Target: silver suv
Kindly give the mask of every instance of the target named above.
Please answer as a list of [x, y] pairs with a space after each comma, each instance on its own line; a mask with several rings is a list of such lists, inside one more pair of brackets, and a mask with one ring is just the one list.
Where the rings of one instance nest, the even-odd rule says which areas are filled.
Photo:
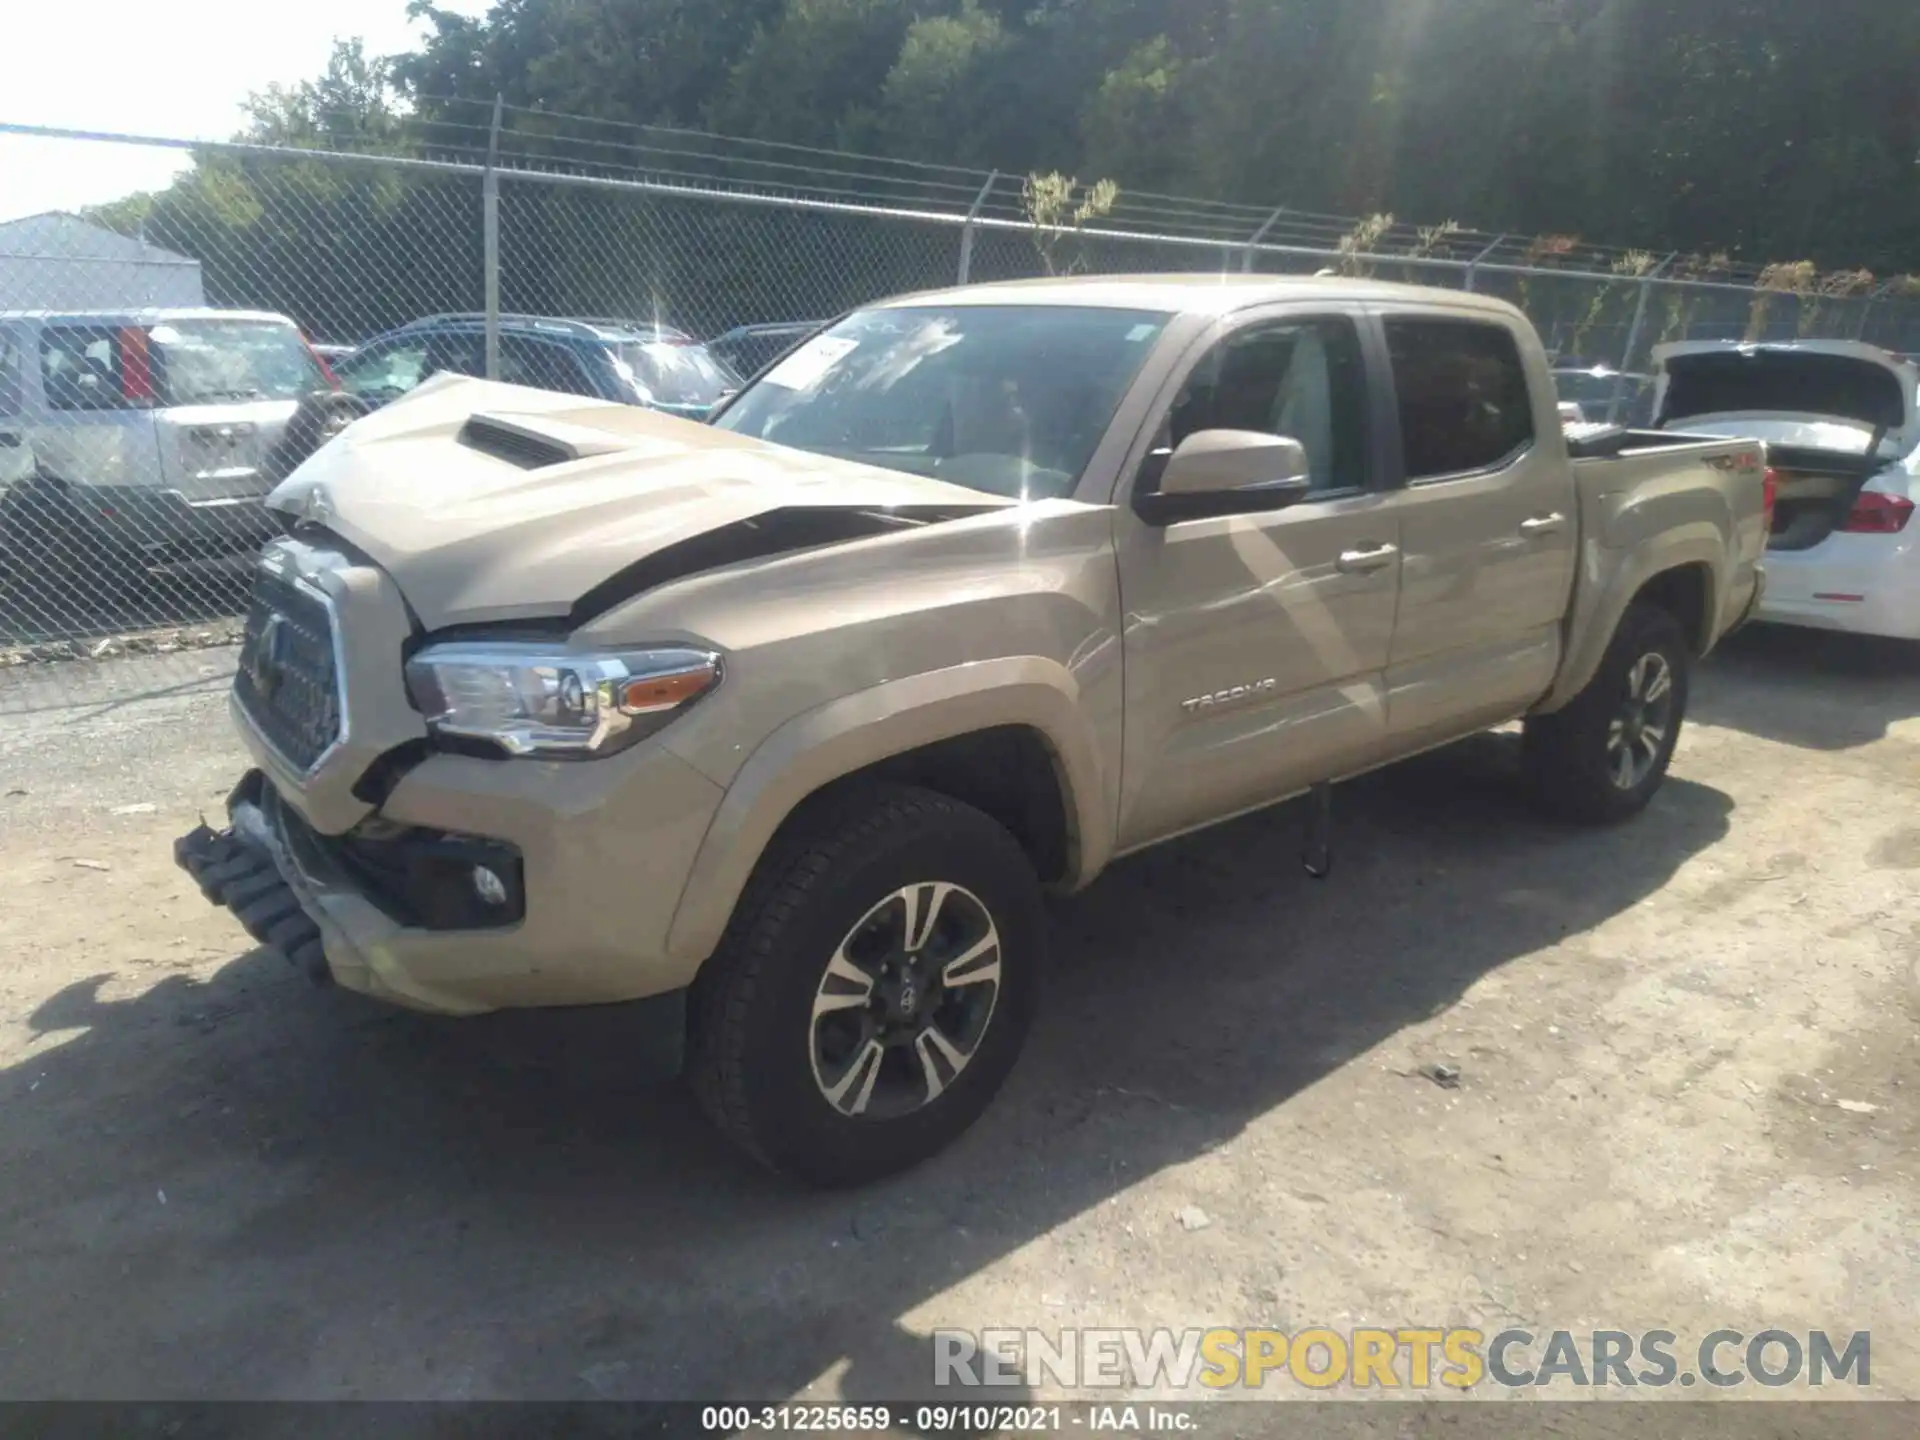
[[150, 562], [250, 548], [278, 529], [260, 502], [269, 490], [325, 439], [367, 408], [338, 393], [333, 378], [290, 319], [273, 313], [199, 309], [144, 309], [94, 312], [0, 312], [0, 572], [31, 581], [91, 572], [104, 562]]

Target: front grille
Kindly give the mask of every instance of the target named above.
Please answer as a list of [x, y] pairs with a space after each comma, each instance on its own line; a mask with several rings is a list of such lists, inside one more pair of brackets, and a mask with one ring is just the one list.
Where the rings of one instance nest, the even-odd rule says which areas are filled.
[[269, 742], [289, 761], [303, 770], [310, 769], [340, 735], [341, 719], [330, 613], [324, 601], [276, 572], [265, 568], [258, 570], [243, 637], [234, 693]]

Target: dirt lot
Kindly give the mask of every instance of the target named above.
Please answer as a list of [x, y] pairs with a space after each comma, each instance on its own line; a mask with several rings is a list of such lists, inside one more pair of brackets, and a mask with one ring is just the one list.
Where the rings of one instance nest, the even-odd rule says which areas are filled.
[[[309, 986], [200, 899], [169, 861], [169, 840], [221, 799], [240, 767], [224, 721], [220, 652], [38, 668], [0, 687], [0, 1395], [119, 1397], [775, 1397], [802, 1391], [874, 1400], [924, 1392], [934, 1326], [1472, 1324], [1488, 1329], [1873, 1330], [1873, 1392], [1920, 1398], [1914, 1328], [1920, 1285], [1920, 1006], [1911, 969], [1920, 953], [1920, 654], [1757, 631], [1702, 673], [1674, 781], [1642, 822], [1607, 834], [1564, 831], [1529, 819], [1515, 795], [1511, 737], [1491, 736], [1349, 787], [1341, 801], [1338, 868], [1325, 884], [1301, 876], [1296, 814], [1258, 816], [1128, 863], [1055, 913], [1056, 974], [1034, 1046], [996, 1110], [959, 1148], [917, 1173], [857, 1196], [798, 1194], [738, 1163], [678, 1095], [630, 1077], [616, 1036], [566, 1042], [409, 1018]], [[1457, 1089], [1420, 1072], [1457, 1066]]]

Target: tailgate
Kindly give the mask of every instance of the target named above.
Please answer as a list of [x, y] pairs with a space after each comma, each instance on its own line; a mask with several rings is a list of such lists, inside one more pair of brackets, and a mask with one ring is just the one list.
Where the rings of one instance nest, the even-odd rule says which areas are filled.
[[263, 497], [273, 486], [267, 462], [306, 396], [333, 386], [294, 325], [281, 316], [210, 312], [158, 321], [147, 332], [151, 392], [165, 486], [196, 502]]
[[155, 413], [164, 487], [178, 491], [191, 502], [263, 497], [274, 485], [265, 462], [282, 437], [299, 403], [295, 400], [282, 400], [234, 404], [179, 407]]

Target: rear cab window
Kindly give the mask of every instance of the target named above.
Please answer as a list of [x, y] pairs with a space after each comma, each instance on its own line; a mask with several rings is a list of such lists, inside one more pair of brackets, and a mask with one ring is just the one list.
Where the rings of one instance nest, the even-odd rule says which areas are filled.
[[1515, 462], [1535, 441], [1532, 399], [1518, 345], [1511, 331], [1503, 325], [1470, 320], [1401, 318], [1387, 318], [1385, 325], [1396, 395], [1406, 477], [1411, 483], [1496, 470]]

